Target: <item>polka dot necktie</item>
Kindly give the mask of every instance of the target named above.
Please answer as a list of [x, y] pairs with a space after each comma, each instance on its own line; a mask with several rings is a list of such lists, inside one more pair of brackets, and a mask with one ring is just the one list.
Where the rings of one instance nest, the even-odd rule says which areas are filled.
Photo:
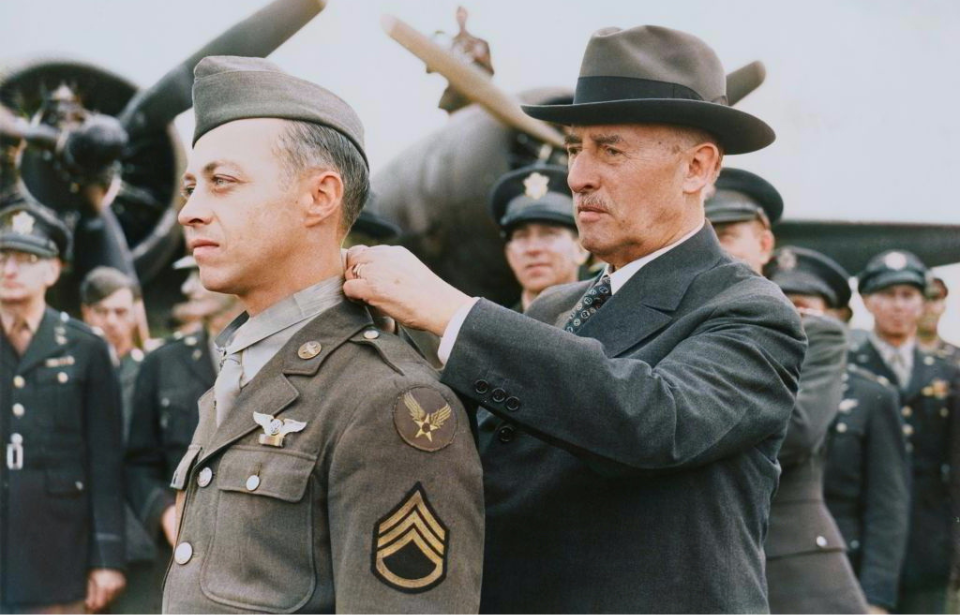
[[611, 281], [609, 275], [604, 274], [585, 294], [577, 303], [564, 327], [567, 332], [577, 333], [582, 327], [609, 299], [612, 295]]

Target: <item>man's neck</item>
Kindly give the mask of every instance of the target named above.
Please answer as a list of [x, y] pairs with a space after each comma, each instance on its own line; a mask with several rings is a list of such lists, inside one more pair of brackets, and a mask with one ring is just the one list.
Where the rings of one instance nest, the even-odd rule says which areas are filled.
[[900, 348], [908, 344], [916, 339], [916, 332], [901, 335], [899, 334], [892, 334], [880, 331], [875, 329], [874, 332], [879, 339], [887, 344], [896, 348]]
[[654, 244], [644, 243], [618, 254], [603, 258], [610, 266], [611, 273], [624, 266], [655, 253], [668, 249], [704, 226], [705, 220], [702, 214], [696, 217], [674, 230], [667, 233]]
[[525, 312], [535, 299], [536, 300], [540, 293], [523, 289], [521, 296], [521, 305], [524, 312]]
[[0, 317], [4, 330], [9, 331], [13, 324], [19, 322], [26, 322], [32, 330], [36, 329], [43, 317], [43, 314], [46, 307], [44, 296], [42, 295], [24, 301], [0, 303]]
[[927, 350], [934, 350], [938, 348], [940, 341], [940, 339], [937, 328], [930, 330], [918, 331], [917, 336], [917, 342], [920, 347]]
[[329, 254], [313, 267], [309, 268], [305, 267], [291, 271], [278, 271], [275, 277], [275, 284], [267, 288], [258, 288], [242, 295], [237, 295], [249, 316], [253, 317], [286, 298], [329, 278], [336, 276], [343, 276], [343, 267], [340, 257], [339, 248], [334, 258]]

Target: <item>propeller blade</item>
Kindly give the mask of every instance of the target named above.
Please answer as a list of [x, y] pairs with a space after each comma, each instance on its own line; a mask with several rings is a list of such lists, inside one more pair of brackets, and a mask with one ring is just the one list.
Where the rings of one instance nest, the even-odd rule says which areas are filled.
[[452, 54], [398, 18], [386, 15], [381, 18], [381, 26], [388, 35], [424, 62], [430, 70], [441, 74], [453, 87], [485, 109], [502, 122], [543, 142], [559, 148], [564, 147], [564, 137], [548, 124], [530, 117], [523, 113], [517, 100], [506, 93], [493, 84], [488, 75], [458, 59]]
[[234, 55], [254, 57], [266, 57], [305, 25], [325, 7], [326, 0], [274, 0], [271, 4], [230, 28], [166, 74], [153, 86], [138, 93], [129, 103], [119, 118], [132, 138], [141, 133], [161, 129], [171, 122], [175, 117], [192, 106], [193, 68], [203, 57], [214, 55]]
[[726, 85], [728, 104], [733, 106], [760, 86], [765, 81], [766, 75], [766, 70], [764, 64], [759, 61], [754, 61], [728, 74], [726, 78]]
[[56, 129], [45, 124], [33, 125], [23, 119], [16, 116], [6, 107], [0, 106], [0, 135], [12, 138], [25, 140], [32, 145], [46, 149], [55, 149], [61, 133]]

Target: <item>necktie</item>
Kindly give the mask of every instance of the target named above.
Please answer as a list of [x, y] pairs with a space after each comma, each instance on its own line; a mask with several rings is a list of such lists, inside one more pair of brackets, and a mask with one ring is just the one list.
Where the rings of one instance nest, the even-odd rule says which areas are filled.
[[901, 389], [905, 389], [908, 387], [911, 377], [911, 375], [907, 365], [906, 359], [901, 351], [898, 348], [892, 355], [890, 365], [891, 369], [898, 378]]
[[217, 425], [219, 426], [232, 410], [241, 389], [241, 379], [243, 372], [239, 353], [226, 354], [221, 364], [214, 386], [214, 395]]
[[19, 356], [23, 356], [30, 344], [32, 337], [32, 333], [26, 321], [22, 320], [16, 320], [8, 334], [11, 343]]
[[606, 302], [612, 295], [611, 281], [609, 275], [604, 274], [585, 294], [578, 302], [572, 311], [570, 316], [564, 328], [568, 332], [575, 333], [579, 331], [587, 320], [593, 316]]

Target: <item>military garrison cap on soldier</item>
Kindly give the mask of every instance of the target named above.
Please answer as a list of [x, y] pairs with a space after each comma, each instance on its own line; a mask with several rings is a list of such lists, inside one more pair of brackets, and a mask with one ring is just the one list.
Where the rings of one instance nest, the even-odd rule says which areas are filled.
[[852, 294], [849, 282], [850, 274], [830, 258], [816, 251], [798, 247], [786, 247], [777, 251], [765, 271], [766, 277], [778, 285], [784, 293], [791, 294], [816, 295], [823, 297], [831, 309], [843, 308], [848, 304]]
[[46, 258], [58, 257], [67, 261], [70, 252], [71, 234], [65, 224], [50, 209], [38, 204], [20, 203], [6, 208], [0, 211], [0, 249], [15, 250], [33, 254]]
[[333, 128], [352, 142], [366, 162], [362, 123], [351, 106], [334, 94], [318, 85], [287, 74], [274, 64], [264, 59], [234, 56], [209, 56], [200, 61], [194, 71], [193, 99], [196, 122], [193, 145], [208, 131], [234, 120], [257, 118], [276, 118], [309, 122]]
[[508, 238], [517, 225], [528, 222], [544, 222], [556, 224], [576, 229], [571, 192], [567, 182], [567, 169], [561, 166], [540, 164], [524, 167], [508, 173], [500, 178], [491, 192], [489, 207], [494, 219], [501, 228], [504, 236]]
[[716, 192], [705, 204], [705, 215], [712, 224], [722, 224], [760, 219], [772, 224], [780, 219], [784, 206], [782, 197], [772, 184], [755, 174], [741, 169], [723, 168], [715, 184]]
[[893, 250], [879, 254], [869, 261], [866, 267], [858, 276], [860, 294], [869, 294], [894, 285], [904, 284], [915, 286], [925, 293], [929, 283], [929, 271], [925, 264], [913, 253], [900, 250]]

